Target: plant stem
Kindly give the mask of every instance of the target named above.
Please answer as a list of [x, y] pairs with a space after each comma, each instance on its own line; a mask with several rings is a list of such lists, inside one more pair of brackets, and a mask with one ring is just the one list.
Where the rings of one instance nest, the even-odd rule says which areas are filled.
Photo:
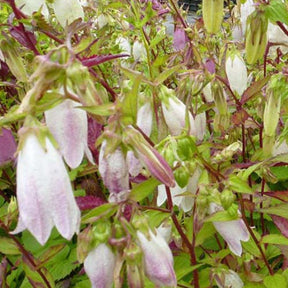
[[[191, 263], [194, 267], [197, 263], [196, 255], [194, 250], [195, 242], [195, 237], [193, 237], [194, 245], [192, 242], [192, 245], [183, 230], [173, 210], [173, 205], [171, 193], [169, 186], [165, 186], [166, 190], [167, 200], [167, 207], [171, 212], [171, 216], [174, 224], [177, 230], [180, 235], [183, 242], [185, 244], [189, 251], [190, 255]], [[196, 268], [193, 272], [194, 286], [196, 288], [200, 288], [199, 283], [199, 277], [197, 269]]]
[[269, 264], [266, 257], [264, 252], [259, 242], [249, 224], [245, 216], [245, 212], [243, 199], [241, 194], [239, 194], [240, 204], [241, 211], [242, 217], [243, 220], [251, 236], [257, 247], [258, 248], [264, 262], [268, 270], [270, 275], [273, 275], [274, 273]]

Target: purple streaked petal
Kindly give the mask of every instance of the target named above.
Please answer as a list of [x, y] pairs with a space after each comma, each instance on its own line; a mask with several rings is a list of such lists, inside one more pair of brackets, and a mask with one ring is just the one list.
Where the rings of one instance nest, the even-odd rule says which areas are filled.
[[13, 159], [17, 148], [15, 140], [13, 135], [11, 131], [7, 129], [3, 128], [2, 127], [2, 131], [0, 135], [0, 166], [4, 164], [8, 161]]

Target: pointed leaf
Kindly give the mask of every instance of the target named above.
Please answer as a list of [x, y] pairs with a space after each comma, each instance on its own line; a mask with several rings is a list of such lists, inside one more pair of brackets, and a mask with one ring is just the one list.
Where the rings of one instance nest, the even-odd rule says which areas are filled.
[[107, 203], [97, 207], [86, 214], [82, 217], [82, 222], [83, 224], [92, 223], [96, 221], [94, 220], [100, 217], [107, 217], [107, 218], [111, 216], [116, 212], [118, 208], [116, 204], [115, 206], [115, 203]]
[[81, 61], [84, 66], [90, 67], [102, 64], [102, 63], [113, 60], [114, 59], [126, 57], [130, 57], [130, 55], [128, 54], [117, 54], [111, 55], [113, 54], [110, 54], [106, 55], [94, 55], [88, 58], [83, 58]]
[[265, 196], [269, 196], [275, 198], [284, 202], [288, 202], [288, 191], [274, 191], [270, 192], [265, 192]]
[[176, 66], [175, 66], [166, 70], [159, 75], [158, 76], [155, 80], [154, 82], [156, 86], [160, 85], [161, 84], [168, 78], [182, 67], [182, 65], [178, 65]]
[[269, 244], [284, 245], [288, 245], [288, 239], [282, 235], [278, 234], [268, 234], [270, 235], [265, 235], [261, 240], [262, 243]]
[[160, 183], [159, 181], [153, 178], [151, 178], [147, 180], [134, 187], [133, 188], [130, 193], [129, 198], [134, 201], [138, 202], [146, 198], [147, 197], [152, 193], [153, 193], [156, 188]]
[[8, 255], [17, 255], [21, 254], [18, 247], [14, 241], [10, 238], [6, 237], [0, 237], [0, 253], [2, 253]]

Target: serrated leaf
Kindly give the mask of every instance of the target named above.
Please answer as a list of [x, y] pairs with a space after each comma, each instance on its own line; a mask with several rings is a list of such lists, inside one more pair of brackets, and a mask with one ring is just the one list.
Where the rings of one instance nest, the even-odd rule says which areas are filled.
[[265, 277], [263, 282], [265, 286], [265, 287], [270, 288], [287, 288], [288, 283], [287, 283], [286, 279], [283, 275], [279, 274], [274, 274], [276, 275], [269, 275]]
[[287, 238], [280, 234], [268, 234], [270, 235], [265, 235], [261, 240], [262, 243], [269, 244], [284, 245], [288, 245], [288, 238]]
[[82, 223], [85, 224], [91, 223], [98, 219], [97, 218], [105, 216], [107, 218], [113, 215], [117, 211], [118, 207], [115, 203], [106, 203], [108, 204], [104, 204], [90, 211], [82, 217]]
[[19, 250], [18, 246], [16, 244], [11, 238], [5, 237], [0, 237], [0, 253], [2, 253], [8, 255], [19, 255], [22, 253]]
[[129, 199], [134, 200], [132, 201], [138, 202], [149, 196], [152, 192], [153, 193], [156, 188], [160, 183], [159, 181], [153, 178], [151, 178], [133, 187], [129, 195]]

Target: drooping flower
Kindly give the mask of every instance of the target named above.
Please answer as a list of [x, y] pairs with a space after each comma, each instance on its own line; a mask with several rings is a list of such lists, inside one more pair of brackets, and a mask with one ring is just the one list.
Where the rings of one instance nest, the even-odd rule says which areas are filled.
[[76, 108], [76, 106], [81, 106], [81, 104], [69, 99], [65, 99], [62, 103], [51, 109], [45, 112], [45, 117], [47, 126], [59, 145], [60, 151], [69, 167], [74, 168], [78, 167], [81, 163], [84, 155], [84, 152], [89, 160], [89, 161], [93, 163], [93, 157], [88, 147], [88, 123], [87, 114], [84, 110]]
[[109, 190], [109, 192], [113, 194], [117, 194], [123, 191], [129, 191], [129, 178], [127, 162], [124, 154], [121, 147], [116, 148], [116, 150], [106, 155], [107, 140], [104, 140], [101, 146], [99, 156], [99, 172], [102, 178], [105, 185]]
[[27, 132], [22, 148], [19, 152], [17, 166], [17, 195], [19, 210], [19, 219], [17, 227], [14, 233], [18, 233], [26, 229], [30, 231], [40, 244], [44, 245], [49, 237], [54, 225], [61, 235], [70, 241], [74, 233], [78, 233], [80, 224], [80, 211], [75, 201], [69, 177], [60, 153], [56, 150], [49, 138], [45, 136], [44, 142], [45, 149], [40, 143], [36, 135], [32, 132]]
[[12, 160], [16, 151], [17, 146], [13, 135], [11, 131], [7, 129], [3, 128], [2, 127], [2, 131], [0, 131], [0, 166], [4, 164], [8, 161]]
[[[180, 135], [183, 130], [186, 126], [186, 105], [177, 98], [175, 97], [169, 97], [168, 99], [168, 103], [165, 103], [165, 101], [162, 101], [162, 108], [165, 121], [172, 135], [175, 136]], [[189, 134], [192, 135], [196, 135], [196, 130], [195, 121], [190, 112], [188, 112], [189, 128]]]
[[113, 285], [113, 274], [116, 263], [116, 258], [114, 254], [106, 244], [102, 243], [90, 252], [84, 261], [84, 268], [91, 282], [93, 288], [111, 288]]
[[147, 53], [144, 44], [138, 40], [135, 40], [132, 49], [132, 54], [134, 58], [135, 61], [145, 61], [147, 57]]
[[[246, 226], [243, 220], [242, 219], [238, 219], [238, 220], [227, 221], [223, 222], [217, 221], [213, 222], [214, 227], [227, 243], [229, 248], [235, 255], [240, 256], [241, 256], [242, 252], [241, 240], [242, 241], [246, 242], [250, 239], [250, 235]], [[220, 206], [214, 203], [210, 203], [210, 205], [209, 209], [211, 214], [218, 211], [222, 210], [224, 209]]]
[[228, 80], [231, 88], [233, 92], [237, 92], [240, 97], [247, 88], [248, 77], [247, 72], [247, 68], [243, 59], [240, 54], [236, 53], [237, 54], [231, 54], [227, 57], [225, 65], [225, 68]]
[[183, 27], [177, 27], [174, 32], [173, 39], [173, 47], [175, 51], [179, 51], [185, 48], [186, 43], [188, 42], [188, 37], [187, 39], [186, 33]]
[[158, 232], [156, 235], [149, 229], [149, 237], [147, 237], [141, 232], [137, 230], [137, 236], [139, 240], [143, 253], [144, 257], [144, 264], [145, 272], [147, 276], [152, 282], [161, 287], [164, 286], [172, 287], [176, 287], [177, 283], [176, 277], [173, 266], [173, 256], [171, 251], [168, 245], [162, 236]]
[[244, 285], [243, 281], [241, 279], [238, 274], [234, 271], [230, 269], [229, 270], [221, 273], [220, 278], [218, 275], [214, 277], [219, 288], [225, 288], [229, 287], [238, 288], [242, 288]]
[[243, 4], [241, 4], [240, 13], [240, 19], [242, 26], [242, 34], [245, 35], [246, 29], [246, 22], [249, 15], [254, 12], [255, 8], [253, 0], [248, 0]]
[[[185, 212], [187, 212], [191, 210], [193, 206], [194, 202], [193, 194], [194, 196], [197, 190], [199, 178], [201, 175], [201, 169], [197, 168], [194, 173], [190, 178], [187, 186], [183, 188], [182, 188], [176, 184], [176, 186], [170, 189], [173, 204], [177, 206]], [[166, 190], [164, 185], [159, 185], [158, 189], [157, 206], [161, 206], [167, 199]], [[180, 196], [184, 193], [188, 192], [192, 194], [190, 195]]]

